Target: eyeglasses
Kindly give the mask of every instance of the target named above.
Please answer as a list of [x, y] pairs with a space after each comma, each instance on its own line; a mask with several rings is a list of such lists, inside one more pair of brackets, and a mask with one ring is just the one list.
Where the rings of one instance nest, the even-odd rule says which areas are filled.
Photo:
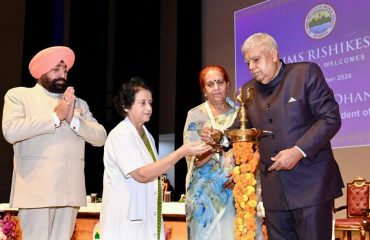
[[213, 80], [206, 82], [206, 86], [209, 88], [213, 88], [215, 85], [216, 83], [218, 86], [219, 87], [223, 87], [225, 85], [226, 81], [222, 79], [217, 79], [219, 80]]

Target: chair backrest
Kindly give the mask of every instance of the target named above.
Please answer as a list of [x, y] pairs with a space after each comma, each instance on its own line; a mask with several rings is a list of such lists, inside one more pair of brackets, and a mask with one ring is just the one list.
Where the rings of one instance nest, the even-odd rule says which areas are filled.
[[369, 209], [369, 201], [370, 201], [369, 197], [370, 183], [365, 181], [367, 180], [360, 177], [358, 177], [351, 183], [347, 183], [347, 217], [361, 217], [362, 215], [362, 209]]

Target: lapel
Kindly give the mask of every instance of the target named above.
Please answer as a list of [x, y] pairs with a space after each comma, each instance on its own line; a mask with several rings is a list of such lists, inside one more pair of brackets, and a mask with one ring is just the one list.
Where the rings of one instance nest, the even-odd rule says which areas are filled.
[[[129, 129], [130, 134], [133, 138], [133, 140], [138, 147], [140, 152], [145, 159], [143, 160], [147, 163], [149, 163], [153, 162], [152, 156], [151, 156], [144, 143], [137, 130], [129, 119], [130, 118], [126, 117], [123, 122], [127, 127], [128, 131]], [[155, 156], [156, 160], [158, 159], [158, 154], [155, 145], [154, 141], [151, 135], [148, 131], [144, 125], [143, 128], [148, 139]]]

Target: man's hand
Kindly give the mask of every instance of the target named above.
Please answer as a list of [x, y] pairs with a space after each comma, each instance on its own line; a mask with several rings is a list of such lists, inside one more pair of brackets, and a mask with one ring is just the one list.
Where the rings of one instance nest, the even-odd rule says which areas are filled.
[[70, 124], [74, 115], [75, 101], [76, 100], [73, 100], [70, 105], [71, 105], [70, 109], [65, 119], [68, 123], [69, 124]]
[[283, 150], [279, 152], [276, 156], [271, 158], [271, 160], [275, 162], [268, 168], [268, 171], [277, 170], [275, 171], [284, 170], [290, 170], [295, 167], [299, 160], [303, 158], [303, 156], [301, 152], [295, 147], [291, 147], [293, 148]]
[[74, 89], [73, 87], [68, 87], [64, 93], [63, 96], [62, 100], [59, 100], [58, 105], [55, 107], [54, 111], [57, 115], [58, 116], [60, 121], [66, 120], [69, 124], [72, 119], [74, 111], [74, 104], [75, 100]]

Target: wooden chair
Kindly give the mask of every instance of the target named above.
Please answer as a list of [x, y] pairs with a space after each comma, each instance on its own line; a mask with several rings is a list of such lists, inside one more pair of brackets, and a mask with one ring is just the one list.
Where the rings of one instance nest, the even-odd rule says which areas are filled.
[[333, 208], [333, 212], [335, 213], [344, 209], [348, 210], [347, 211], [347, 218], [339, 219], [335, 219], [335, 230], [339, 230], [343, 232], [343, 239], [352, 240], [352, 231], [358, 231], [360, 236], [360, 240], [365, 240], [366, 236], [366, 232], [370, 232], [369, 206], [370, 198], [369, 200], [370, 183], [365, 179], [358, 177], [352, 182], [347, 184], [347, 205], [336, 208]]

